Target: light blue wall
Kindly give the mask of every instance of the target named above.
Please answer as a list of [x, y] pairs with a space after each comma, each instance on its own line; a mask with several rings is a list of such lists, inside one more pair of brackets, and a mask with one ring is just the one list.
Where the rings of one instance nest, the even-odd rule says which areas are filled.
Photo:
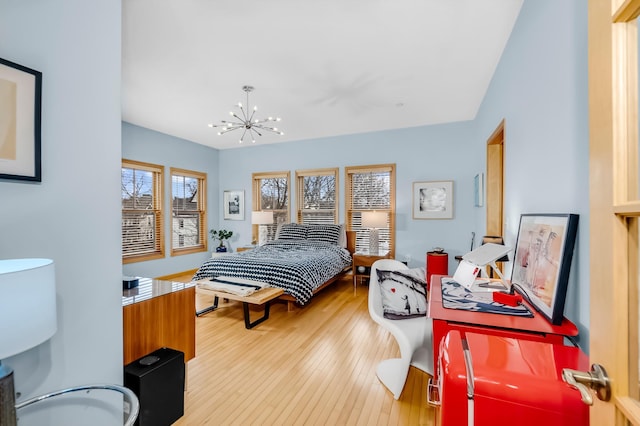
[[[207, 221], [209, 229], [217, 226], [219, 218], [217, 213], [221, 211], [219, 196], [218, 171], [219, 151], [189, 141], [123, 122], [122, 127], [122, 155], [124, 159], [146, 162], [164, 166], [164, 201], [165, 211], [169, 212], [171, 207], [171, 189], [170, 168], [175, 167], [200, 172], [207, 174], [207, 211], [211, 212]], [[122, 267], [124, 275], [155, 277], [197, 268], [206, 258], [210, 257], [210, 252], [205, 252], [174, 256], [170, 256], [171, 242], [171, 222], [166, 215], [164, 224], [165, 240], [165, 259], [126, 264]], [[210, 239], [208, 235], [207, 239], [210, 244]]]
[[[34, 2], [0, 0], [0, 57], [43, 72], [42, 137], [42, 183], [0, 181], [0, 258], [45, 257], [55, 261], [58, 311], [57, 316], [57, 332], [50, 341], [24, 353], [1, 361], [15, 370], [16, 391], [22, 393], [22, 399], [59, 388], [92, 383], [122, 383], [122, 334], [120, 204], [119, 200], [121, 148], [120, 135], [121, 5], [119, 1], [101, 0], [41, 0]], [[103, 424], [88, 419], [85, 424]], [[3, 323], [0, 328], [11, 327], [11, 323]], [[24, 317], [33, 313], [25, 310]]]
[[[340, 223], [344, 222], [345, 216], [344, 203], [344, 166], [396, 163], [396, 239], [397, 243], [396, 258], [409, 261], [411, 266], [424, 266], [426, 252], [437, 246], [445, 247], [450, 256], [449, 267], [452, 273], [456, 265], [454, 256], [468, 251], [471, 233], [474, 229], [475, 219], [481, 209], [474, 206], [473, 179], [476, 173], [483, 171], [482, 149], [473, 144], [474, 126], [469, 122], [405, 129], [278, 144], [252, 146], [220, 151], [220, 190], [240, 189], [245, 191], [245, 221], [222, 220], [221, 226], [233, 230], [237, 237], [235, 243], [241, 245], [249, 243], [251, 239], [250, 213], [253, 208], [251, 201], [251, 175], [255, 172], [280, 171], [291, 171], [293, 189], [289, 194], [295, 194], [295, 170], [331, 167], [340, 167]], [[419, 181], [433, 181], [454, 180], [454, 218], [450, 220], [413, 220], [412, 215], [412, 183]], [[291, 201], [292, 219], [295, 219], [295, 195]]]
[[505, 118], [505, 194], [506, 242], [514, 247], [521, 213], [576, 213], [581, 216], [567, 295], [565, 315], [579, 326], [583, 350], [588, 350], [589, 304], [589, 164], [587, 59], [587, 5], [585, 1], [526, 0], [476, 119], [477, 131], [474, 136], [477, 144], [484, 144], [501, 120]]

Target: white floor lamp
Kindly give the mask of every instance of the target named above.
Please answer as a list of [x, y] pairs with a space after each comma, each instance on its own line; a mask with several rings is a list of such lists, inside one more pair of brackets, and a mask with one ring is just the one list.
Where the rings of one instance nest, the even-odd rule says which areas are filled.
[[267, 225], [273, 224], [273, 211], [252, 211], [252, 224], [258, 225], [259, 229], [259, 233], [258, 244], [260, 246], [264, 245], [267, 241], [268, 237], [268, 229]]
[[379, 228], [387, 228], [387, 212], [370, 211], [362, 212], [362, 226], [365, 228], [369, 228], [369, 254], [376, 255], [379, 253]]

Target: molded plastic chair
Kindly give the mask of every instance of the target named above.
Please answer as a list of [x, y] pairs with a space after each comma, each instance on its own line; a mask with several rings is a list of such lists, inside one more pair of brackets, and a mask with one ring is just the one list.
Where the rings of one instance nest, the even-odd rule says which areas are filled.
[[382, 301], [376, 270], [397, 270], [408, 269], [407, 265], [392, 259], [382, 259], [373, 263], [370, 276], [368, 300], [368, 306], [370, 315], [373, 320], [393, 335], [399, 346], [401, 358], [388, 359], [380, 362], [377, 367], [376, 374], [378, 378], [392, 393], [397, 401], [400, 397], [411, 365], [433, 376], [434, 363], [433, 358], [432, 333], [432, 319], [423, 317], [400, 320], [392, 320], [384, 318], [383, 314]]

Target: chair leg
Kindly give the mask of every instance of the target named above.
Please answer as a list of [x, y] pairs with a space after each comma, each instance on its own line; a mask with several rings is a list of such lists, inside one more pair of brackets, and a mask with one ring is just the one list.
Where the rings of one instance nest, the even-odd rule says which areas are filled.
[[399, 358], [382, 360], [377, 366], [376, 373], [378, 378], [391, 392], [396, 400], [399, 399], [405, 384], [409, 369], [410, 364], [408, 360]]

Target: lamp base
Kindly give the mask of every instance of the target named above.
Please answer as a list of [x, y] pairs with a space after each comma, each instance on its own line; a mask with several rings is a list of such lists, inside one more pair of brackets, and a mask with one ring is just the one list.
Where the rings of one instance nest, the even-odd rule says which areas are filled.
[[369, 254], [374, 255], [378, 255], [379, 253], [379, 234], [378, 229], [374, 228], [371, 228], [369, 234]]
[[12, 369], [4, 366], [0, 362], [0, 426], [17, 426], [15, 403], [14, 376]]
[[267, 242], [268, 238], [268, 227], [265, 225], [258, 225], [259, 231], [259, 238], [258, 245], [261, 246], [265, 244]]

